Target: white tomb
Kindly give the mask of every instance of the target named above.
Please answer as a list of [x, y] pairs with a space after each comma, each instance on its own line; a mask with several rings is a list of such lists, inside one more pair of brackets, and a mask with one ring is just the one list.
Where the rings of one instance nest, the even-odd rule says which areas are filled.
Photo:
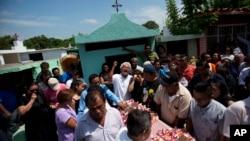
[[19, 40], [13, 42], [14, 44], [15, 45], [11, 47], [13, 51], [14, 50], [21, 51], [26, 51], [27, 50], [26, 46], [23, 46], [23, 41], [17, 41]]

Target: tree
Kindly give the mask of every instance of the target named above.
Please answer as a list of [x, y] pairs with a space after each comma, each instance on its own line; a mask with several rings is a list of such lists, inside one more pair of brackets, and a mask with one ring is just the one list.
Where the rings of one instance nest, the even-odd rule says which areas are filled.
[[[72, 47], [76, 47], [77, 46], [74, 40], [74, 36], [71, 37], [67, 39], [62, 40], [60, 39], [52, 38], [48, 38], [44, 35], [39, 35], [41, 36], [37, 36], [24, 40], [24, 46], [25, 46], [29, 49], [38, 49], [36, 50], [42, 49], [53, 48], [68, 47], [69, 45], [69, 43]], [[11, 49], [11, 46], [13, 46], [14, 37], [10, 35], [5, 35], [7, 36], [0, 37], [0, 50], [7, 49]]]
[[159, 29], [159, 25], [154, 21], [150, 20], [150, 21], [145, 22], [147, 23], [145, 23], [141, 25], [149, 29]]
[[45, 36], [43, 35], [39, 35], [41, 36], [36, 36], [27, 40], [24, 41], [24, 45], [28, 47], [26, 48], [41, 49], [52, 48], [52, 44], [50, 39], [49, 39]]
[[179, 12], [176, 6], [175, 0], [165, 0], [166, 2], [168, 17], [166, 21], [166, 24], [170, 31], [173, 35], [190, 34], [199, 34], [203, 32], [207, 27], [211, 25], [216, 21], [218, 20], [218, 12], [210, 13], [208, 9], [211, 8], [217, 9], [218, 8], [237, 8], [250, 5], [250, 1], [248, 0], [182, 0], [183, 8]]
[[11, 48], [13, 45], [13, 41], [15, 40], [13, 36], [9, 35], [5, 35], [7, 36], [0, 37], [0, 50], [2, 50], [9, 49], [7, 50], [11, 49]]

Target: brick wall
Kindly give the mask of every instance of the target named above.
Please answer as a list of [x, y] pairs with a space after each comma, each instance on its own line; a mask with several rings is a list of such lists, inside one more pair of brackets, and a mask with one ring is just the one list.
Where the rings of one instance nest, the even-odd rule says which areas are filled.
[[198, 47], [200, 47], [199, 50], [198, 54], [199, 53], [198, 55], [203, 54], [201, 53], [207, 52], [207, 38], [206, 33], [204, 33], [204, 37], [199, 39], [199, 43]]

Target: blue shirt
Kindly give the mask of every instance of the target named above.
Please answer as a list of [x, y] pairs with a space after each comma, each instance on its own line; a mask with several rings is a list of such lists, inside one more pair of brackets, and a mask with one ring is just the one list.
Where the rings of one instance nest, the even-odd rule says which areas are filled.
[[195, 101], [196, 100], [192, 99], [190, 105], [190, 111], [189, 115], [192, 121], [193, 129], [193, 135], [197, 140], [202, 141], [214, 141], [219, 140], [219, 133], [222, 133], [222, 129], [223, 123], [224, 113], [226, 109], [227, 108], [218, 102], [212, 99], [209, 104], [205, 107], [203, 108], [198, 106]]
[[68, 72], [67, 71], [65, 72], [60, 76], [60, 81], [61, 79], [62, 83], [66, 83], [66, 81], [72, 78], [72, 75]]
[[104, 126], [102, 126], [100, 125], [91, 118], [89, 111], [81, 117], [78, 121], [77, 126], [75, 130], [75, 136], [74, 141], [115, 141], [116, 136], [120, 129], [124, 126], [123, 123], [122, 118], [120, 113], [117, 109], [110, 107], [111, 108], [107, 108], [106, 116], [105, 117]]
[[[0, 89], [0, 104], [2, 104], [9, 112], [13, 112], [17, 107], [17, 99], [16, 95], [14, 91], [14, 88], [10, 87], [6, 89]], [[0, 113], [1, 115], [1, 111]]]
[[[110, 100], [117, 104], [118, 103], [121, 101], [106, 85], [102, 84], [99, 85], [103, 88], [104, 92], [104, 94], [105, 98]], [[89, 87], [87, 88], [82, 92], [79, 104], [78, 113], [77, 115], [80, 116], [78, 115], [83, 115], [84, 110], [86, 109], [85, 98], [88, 92]]]

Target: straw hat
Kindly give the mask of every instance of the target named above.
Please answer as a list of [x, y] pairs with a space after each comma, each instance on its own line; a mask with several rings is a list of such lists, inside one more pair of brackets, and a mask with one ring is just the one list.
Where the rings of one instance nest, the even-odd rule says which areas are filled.
[[68, 66], [69, 66], [73, 64], [77, 64], [77, 55], [73, 54], [68, 54], [64, 56], [60, 59], [60, 63], [63, 71], [65, 72], [67, 70]]

